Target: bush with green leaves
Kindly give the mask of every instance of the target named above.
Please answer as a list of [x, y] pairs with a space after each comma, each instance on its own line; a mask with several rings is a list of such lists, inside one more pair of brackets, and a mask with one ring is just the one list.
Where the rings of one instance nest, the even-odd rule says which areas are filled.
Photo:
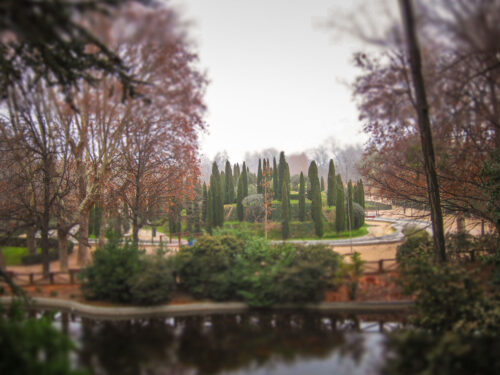
[[203, 236], [192, 246], [181, 249], [176, 255], [174, 259], [175, 267], [181, 281], [181, 287], [186, 289], [198, 298], [212, 298], [216, 300], [224, 300], [235, 298], [237, 286], [235, 285], [234, 274], [234, 269], [236, 262], [236, 256], [243, 251], [245, 245], [245, 241], [234, 236]]
[[279, 303], [297, 303], [318, 302], [323, 299], [326, 288], [331, 285], [340, 260], [339, 256], [328, 248], [319, 245], [310, 247], [296, 246], [288, 244], [277, 246], [271, 246], [265, 240], [256, 239], [249, 242], [244, 252], [240, 256], [236, 271], [240, 288], [239, 293], [250, 306], [263, 307]]
[[161, 253], [143, 257], [142, 272], [134, 274], [128, 281], [132, 298], [130, 302], [141, 305], [145, 305], [165, 303], [169, 301], [176, 286], [176, 281], [174, 275], [173, 267], [170, 261]]
[[90, 299], [104, 300], [114, 302], [127, 303], [132, 301], [132, 294], [129, 281], [136, 275], [143, 271], [141, 257], [144, 253], [139, 250], [137, 246], [127, 241], [121, 246], [119, 237], [110, 238], [103, 248], [96, 250], [93, 254], [93, 258], [91, 264], [80, 272], [80, 276], [82, 281], [81, 289], [85, 298]]
[[146, 255], [135, 245], [129, 242], [120, 245], [120, 238], [111, 236], [105, 246], [101, 249], [97, 249], [93, 254], [93, 259], [90, 265], [83, 269], [80, 274], [82, 282], [81, 289], [85, 298], [92, 300], [101, 300], [122, 303], [134, 303], [146, 305], [168, 302], [175, 287], [175, 282], [172, 269], [168, 261], [159, 255]]
[[353, 223], [353, 230], [358, 229], [362, 227], [365, 221], [365, 214], [364, 210], [362, 206], [355, 202], [353, 202], [353, 214], [354, 218]]
[[431, 254], [431, 249], [432, 243], [431, 238], [428, 232], [423, 229], [419, 229], [415, 227], [407, 227], [404, 232], [406, 236], [405, 242], [397, 247], [396, 258], [400, 265], [404, 263], [407, 260], [422, 253], [422, 252]]
[[[241, 299], [256, 307], [264, 307], [279, 303], [297, 303], [318, 302], [323, 299], [326, 288], [333, 285], [334, 276], [341, 261], [340, 256], [328, 248], [320, 245], [307, 247], [288, 244], [273, 246], [265, 239], [249, 236], [244, 232], [238, 236], [224, 235], [219, 237], [203, 236], [194, 246], [182, 249], [175, 257], [174, 262], [183, 288], [197, 297], [219, 300]], [[235, 229], [224, 229], [221, 233], [235, 232]]]

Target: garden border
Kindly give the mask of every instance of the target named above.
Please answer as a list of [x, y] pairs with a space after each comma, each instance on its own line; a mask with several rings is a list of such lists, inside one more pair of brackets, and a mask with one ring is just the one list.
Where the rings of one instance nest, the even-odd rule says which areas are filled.
[[[34, 304], [30, 307], [46, 310], [60, 310], [76, 314], [82, 317], [105, 320], [123, 320], [137, 318], [168, 317], [183, 316], [218, 314], [241, 313], [252, 310], [246, 303], [238, 302], [205, 302], [176, 305], [163, 305], [143, 307], [131, 306], [122, 307], [118, 306], [109, 307], [97, 306], [80, 302], [63, 299], [38, 297], [29, 298]], [[408, 311], [413, 305], [413, 300], [393, 301], [339, 302], [324, 302], [317, 304], [294, 305], [296, 304], [275, 305], [269, 309], [275, 310], [304, 310], [324, 312], [364, 313], [397, 312]], [[0, 303], [10, 305], [15, 297], [0, 297]]]

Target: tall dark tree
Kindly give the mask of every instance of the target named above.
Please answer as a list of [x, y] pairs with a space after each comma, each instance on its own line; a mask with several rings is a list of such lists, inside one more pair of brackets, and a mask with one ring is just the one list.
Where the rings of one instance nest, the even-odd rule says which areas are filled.
[[232, 171], [231, 165], [228, 160], [227, 162], [226, 160], [225, 169], [225, 202], [226, 204], [230, 204], [234, 203], [235, 198], [234, 189], [234, 185]]
[[234, 186], [238, 186], [237, 185], [239, 181], [239, 178], [241, 173], [239, 164], [237, 162], [234, 166], [233, 171], [233, 180]]
[[291, 215], [290, 208], [290, 202], [289, 198], [288, 187], [285, 180], [281, 188], [282, 194], [281, 204], [282, 212], [282, 237], [284, 240], [290, 237], [290, 229], [289, 224]]
[[424, 165], [431, 212], [431, 217], [435, 257], [439, 262], [446, 262], [446, 255], [443, 217], [441, 207], [439, 185], [437, 177], [436, 168], [435, 157], [427, 99], [426, 89], [422, 71], [421, 54], [418, 39], [415, 30], [415, 21], [413, 13], [412, 5], [410, 0], [400, 0], [400, 4], [405, 32], [407, 49], [415, 98], [415, 103], [417, 114]]
[[247, 197], [248, 195], [248, 170], [245, 162], [243, 162], [242, 171], [240, 177], [242, 179], [243, 187], [243, 197]]
[[348, 185], [347, 192], [346, 207], [347, 211], [348, 229], [352, 230], [354, 227], [354, 220], [353, 199], [353, 187], [352, 182], [353, 181], [349, 180]]
[[221, 195], [222, 204], [224, 204], [226, 200], [226, 188], [225, 190], [226, 180], [225, 173], [226, 172], [222, 171], [220, 173], [220, 183], [221, 191], [220, 189]]
[[329, 166], [327, 182], [327, 205], [330, 207], [334, 205], [335, 205], [336, 199], [336, 181], [335, 168], [334, 163], [332, 159], [330, 159]]
[[286, 161], [284, 151], [281, 151], [279, 156], [278, 171], [278, 186], [277, 199], [280, 200], [282, 196], [281, 189], [286, 177]]
[[222, 193], [221, 182], [220, 174], [218, 168], [217, 163], [214, 162], [212, 166], [212, 173], [210, 181], [210, 187], [212, 192], [213, 212], [213, 223], [212, 221], [214, 227], [218, 226], [222, 226], [224, 218], [224, 209]]
[[202, 205], [201, 212], [202, 224], [205, 225], [207, 217], [208, 199], [208, 193], [206, 183], [203, 183], [202, 192], [202, 198], [201, 207]]
[[315, 232], [318, 237], [322, 237], [324, 229], [323, 228], [323, 222], [322, 203], [321, 196], [320, 185], [317, 166], [315, 162], [316, 161], [312, 161], [309, 170], [309, 177], [311, 188], [311, 216], [313, 221], [315, 225]]
[[305, 203], [305, 179], [303, 173], [303, 172], [300, 173], [299, 190], [299, 194], [298, 207], [299, 211], [298, 213], [298, 217], [301, 222], [305, 221], [306, 214]]
[[[262, 181], [263, 177], [262, 170], [261, 160], [259, 157], [258, 163], [257, 182], [257, 192], [258, 194], [262, 194], [263, 187], [262, 186]], [[265, 159], [264, 162], [265, 164]]]
[[237, 216], [239, 221], [243, 221], [244, 219], [244, 209], [242, 201], [243, 201], [244, 197], [244, 192], [243, 179], [241, 174], [238, 182], [237, 193], [237, 197], [236, 201], [237, 205]]
[[275, 199], [278, 199], [279, 182], [278, 171], [276, 160], [276, 159], [277, 158], [273, 157], [273, 195]]
[[337, 232], [341, 232], [345, 231], [346, 225], [346, 217], [344, 197], [344, 189], [342, 181], [340, 175], [337, 175], [337, 181], [336, 186], [337, 190], [336, 195], [336, 213], [335, 228]]
[[207, 196], [207, 208], [205, 222], [205, 228], [207, 232], [211, 234], [212, 233], [212, 229], [214, 225], [214, 209], [213, 198], [212, 187], [211, 185], [208, 189]]

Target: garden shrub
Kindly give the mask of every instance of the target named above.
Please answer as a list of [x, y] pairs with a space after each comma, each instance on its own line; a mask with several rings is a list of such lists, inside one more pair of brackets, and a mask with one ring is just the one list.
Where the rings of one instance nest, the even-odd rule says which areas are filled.
[[139, 273], [143, 271], [141, 259], [143, 252], [139, 250], [137, 246], [127, 242], [122, 247], [118, 238], [108, 240], [104, 247], [96, 250], [93, 254], [93, 259], [90, 265], [82, 270], [80, 274], [82, 282], [81, 289], [85, 298], [90, 299], [95, 299], [125, 303], [132, 301], [132, 294], [129, 280]]
[[143, 271], [132, 276], [128, 281], [132, 297], [131, 302], [142, 305], [165, 303], [169, 301], [176, 286], [176, 283], [171, 262], [161, 253], [154, 256], [145, 256], [142, 264]]
[[354, 219], [353, 223], [354, 227], [353, 230], [358, 229], [364, 224], [365, 220], [365, 214], [364, 210], [362, 206], [355, 202], [353, 202], [353, 211]]
[[431, 253], [431, 248], [432, 244], [430, 235], [426, 230], [415, 228], [417, 227], [408, 227], [405, 229], [405, 233], [407, 236], [405, 242], [397, 247], [396, 258], [399, 264], [403, 263], [408, 259], [423, 252], [426, 253]]
[[300, 246], [293, 246], [289, 244], [271, 247], [265, 240], [253, 240], [246, 248], [238, 265], [238, 273], [240, 277], [240, 293], [249, 305], [257, 307], [264, 307], [279, 303], [297, 303], [318, 302], [323, 299], [326, 288], [330, 286], [339, 261], [339, 256], [330, 249], [320, 245], [308, 247]]
[[236, 297], [236, 287], [234, 279], [234, 269], [236, 262], [236, 256], [243, 251], [245, 245], [245, 241], [233, 236], [223, 236], [219, 237], [205, 236], [199, 239], [193, 246], [181, 249], [176, 255], [174, 261], [176, 270], [181, 280], [181, 285], [198, 298], [212, 298], [216, 300], [226, 300]]
[[143, 305], [156, 304], [169, 301], [175, 286], [175, 280], [170, 262], [161, 255], [146, 255], [136, 246], [126, 241], [122, 246], [118, 237], [110, 237], [104, 247], [93, 252], [93, 262], [81, 271], [80, 276], [82, 282], [81, 289], [85, 298], [122, 303], [135, 303]]

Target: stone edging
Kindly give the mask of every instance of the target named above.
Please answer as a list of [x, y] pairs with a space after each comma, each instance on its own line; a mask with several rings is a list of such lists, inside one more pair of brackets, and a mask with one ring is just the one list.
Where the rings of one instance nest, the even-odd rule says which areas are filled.
[[[116, 320], [138, 318], [181, 316], [233, 313], [241, 313], [250, 310], [247, 304], [239, 302], [225, 302], [221, 303], [205, 302], [177, 305], [163, 305], [147, 307], [109, 307], [97, 306], [69, 300], [39, 297], [31, 298], [34, 308], [45, 310], [59, 310], [76, 314], [83, 317], [106, 320]], [[275, 305], [272, 310], [286, 310], [297, 309], [326, 312], [376, 313], [408, 311], [413, 305], [413, 301], [409, 300], [381, 302], [374, 301], [366, 302], [325, 302], [317, 304], [295, 305]], [[11, 297], [0, 297], [0, 304], [10, 304], [14, 298]]]

